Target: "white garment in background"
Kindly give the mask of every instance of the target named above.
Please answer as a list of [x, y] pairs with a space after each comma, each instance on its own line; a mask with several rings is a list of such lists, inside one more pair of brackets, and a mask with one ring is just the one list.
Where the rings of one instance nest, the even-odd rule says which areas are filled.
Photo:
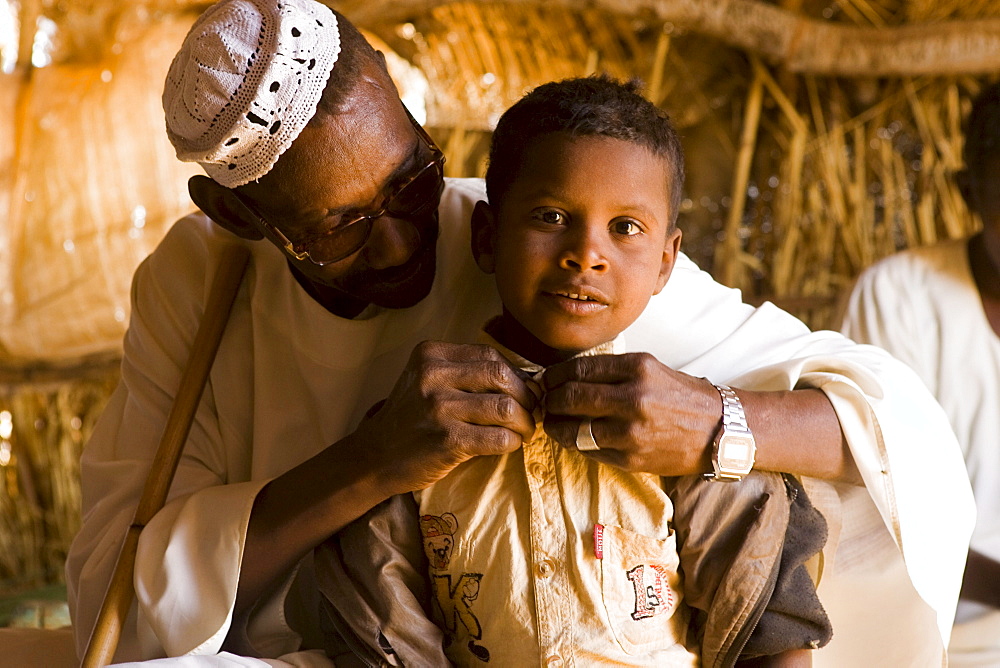
[[[438, 273], [431, 294], [414, 308], [381, 312], [358, 322], [335, 317], [312, 300], [291, 276], [282, 253], [266, 242], [249, 243], [252, 255], [167, 503], [143, 532], [134, 571], [140, 622], [133, 615], [124, 630], [117, 660], [218, 652], [230, 626], [245, 532], [254, 497], [264, 484], [351, 432], [367, 409], [390, 392], [415, 343], [427, 339], [474, 342], [482, 322], [500, 309], [491, 280], [475, 267], [469, 249], [469, 221], [473, 203], [486, 197], [481, 180], [449, 180], [442, 199]], [[863, 647], [870, 665], [937, 665], [949, 633], [974, 513], [963, 459], [943, 413], [910, 369], [877, 348], [857, 345], [834, 332], [810, 333], [802, 323], [769, 304], [756, 309], [742, 303], [739, 291], [721, 286], [681, 254], [666, 287], [626, 333], [632, 349], [650, 351], [670, 367], [740, 388], [783, 391], [798, 386], [822, 387], [832, 401], [868, 490], [840, 486], [841, 498], [876, 519], [839, 551], [867, 544], [863, 559], [828, 562], [819, 590], [847, 592], [850, 603], [843, 611], [826, 603], [834, 626], [834, 640], [816, 655], [816, 665], [845, 665], [837, 653]], [[82, 456], [83, 524], [67, 561], [68, 589], [79, 648], [85, 645], [177, 386], [223, 244], [240, 242], [200, 214], [180, 220], [135, 274], [131, 322], [125, 340], [121, 381]], [[274, 657], [316, 644], [316, 594], [306, 562], [296, 578], [257, 611], [246, 632], [262, 656]], [[893, 600], [907, 601], [902, 612], [847, 632], [859, 610], [883, 611]], [[865, 578], [873, 571], [896, 573], [888, 594], [872, 592]], [[835, 525], [837, 512], [810, 488], [810, 496]], [[845, 528], [863, 526], [851, 516]]]
[[[913, 249], [888, 257], [862, 273], [850, 297], [841, 330], [856, 340], [879, 345], [912, 367], [945, 409], [964, 454], [978, 510], [971, 548], [982, 554], [1000, 562], [1000, 340], [989, 324], [970, 269], [966, 240], [956, 240], [932, 246]], [[952, 665], [1000, 666], [1000, 610], [964, 600], [959, 604], [954, 641], [950, 649]]]

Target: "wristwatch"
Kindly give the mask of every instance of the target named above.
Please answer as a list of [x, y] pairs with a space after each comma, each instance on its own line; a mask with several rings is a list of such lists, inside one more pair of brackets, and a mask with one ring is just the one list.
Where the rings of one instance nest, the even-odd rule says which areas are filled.
[[750, 472], [754, 464], [756, 447], [754, 436], [748, 426], [742, 404], [736, 393], [729, 386], [713, 384], [720, 393], [723, 404], [723, 411], [721, 425], [713, 442], [712, 460], [713, 472], [705, 475], [708, 480], [723, 482], [739, 482]]

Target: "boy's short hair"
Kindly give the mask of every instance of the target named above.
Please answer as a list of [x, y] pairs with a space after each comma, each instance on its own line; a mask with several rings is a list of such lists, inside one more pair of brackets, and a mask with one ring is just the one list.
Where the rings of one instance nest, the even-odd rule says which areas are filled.
[[526, 148], [538, 137], [555, 132], [565, 132], [574, 137], [601, 136], [632, 142], [644, 146], [666, 161], [671, 182], [666, 184], [670, 197], [671, 225], [675, 224], [679, 210], [684, 179], [684, 157], [679, 138], [667, 114], [641, 95], [638, 81], [620, 82], [604, 74], [546, 83], [532, 90], [502, 115], [492, 136], [486, 178], [487, 193], [491, 202], [499, 203], [516, 176]]
[[968, 118], [963, 153], [966, 166], [969, 170], [978, 174], [984, 174], [990, 160], [1000, 156], [1000, 82], [996, 82], [982, 89], [973, 102], [972, 108]]

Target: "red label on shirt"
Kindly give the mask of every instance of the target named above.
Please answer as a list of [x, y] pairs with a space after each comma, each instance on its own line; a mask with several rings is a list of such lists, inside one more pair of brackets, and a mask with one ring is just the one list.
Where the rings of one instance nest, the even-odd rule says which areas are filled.
[[600, 524], [594, 524], [594, 551], [596, 559], [603, 559], [603, 538], [604, 526]]

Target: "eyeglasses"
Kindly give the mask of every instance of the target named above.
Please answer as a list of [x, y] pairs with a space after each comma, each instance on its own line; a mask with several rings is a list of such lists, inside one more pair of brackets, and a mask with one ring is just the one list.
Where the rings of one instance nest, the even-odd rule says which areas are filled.
[[418, 172], [401, 181], [383, 198], [382, 203], [375, 211], [356, 216], [340, 223], [317, 238], [306, 242], [294, 243], [280, 230], [271, 224], [246, 200], [235, 191], [231, 191], [255, 219], [258, 226], [297, 260], [302, 261], [307, 259], [316, 265], [322, 266], [339, 261], [355, 253], [366, 244], [370, 236], [374, 221], [386, 215], [407, 218], [423, 215], [436, 209], [444, 186], [443, 177], [443, 166], [446, 158], [430, 137], [404, 106], [408, 118], [418, 136], [433, 156]]

